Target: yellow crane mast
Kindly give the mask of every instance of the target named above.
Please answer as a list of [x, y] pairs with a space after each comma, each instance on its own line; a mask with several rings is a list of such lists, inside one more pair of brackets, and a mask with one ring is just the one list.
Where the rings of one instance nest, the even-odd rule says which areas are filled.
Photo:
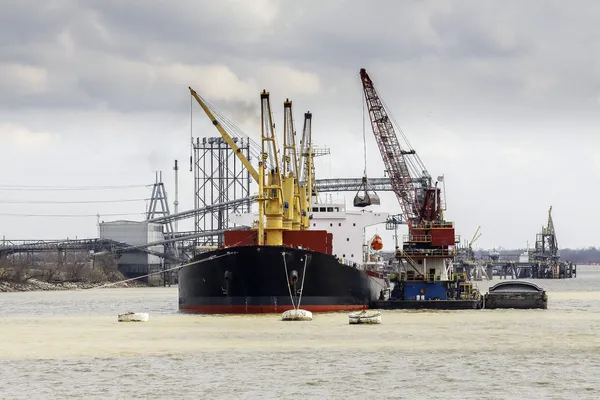
[[[273, 123], [269, 97], [269, 93], [264, 90], [261, 94], [261, 127], [263, 168], [265, 168], [264, 163], [270, 160], [272, 164], [268, 166], [267, 182], [265, 186], [264, 179], [264, 172], [262, 176], [263, 184], [259, 183], [259, 192], [263, 198], [265, 222], [264, 230], [265, 234], [265, 245], [279, 246], [283, 244], [283, 200], [282, 175], [279, 167], [279, 163], [276, 138]], [[260, 204], [259, 205], [259, 228], [262, 227]]]
[[284, 103], [284, 138], [283, 157], [284, 191], [284, 218], [283, 220], [284, 228], [295, 230], [301, 230], [301, 224], [300, 184], [298, 174], [298, 158], [296, 149], [294, 124], [293, 120], [292, 103], [288, 98]]
[[[257, 171], [240, 150], [227, 131], [217, 119], [205, 101], [189, 86], [190, 92], [219, 132], [259, 186], [259, 192], [256, 199], [259, 204], [258, 233], [258, 245], [266, 245], [279, 246], [283, 244], [283, 231], [288, 230], [308, 229], [309, 225], [307, 209], [310, 204], [310, 190], [302, 190], [299, 183], [298, 174], [299, 165], [295, 145], [292, 106], [292, 102], [287, 99], [284, 103], [284, 125], [285, 129], [283, 159], [283, 168], [280, 168], [275, 131], [272, 116], [269, 93], [264, 90], [260, 93], [261, 103], [261, 156]], [[312, 171], [311, 157], [307, 157], [305, 169]], [[308, 188], [311, 184], [310, 172], [308, 172]], [[310, 132], [308, 141], [310, 150]], [[305, 135], [306, 133], [306, 118], [305, 120]]]
[[299, 191], [301, 218], [301, 229], [308, 230], [310, 226], [309, 216], [312, 206], [312, 197], [317, 193], [314, 189], [313, 175], [314, 169], [314, 155], [312, 149], [312, 134], [311, 130], [312, 124], [312, 114], [308, 111], [304, 117], [304, 121], [302, 138], [300, 144], [300, 156], [298, 178], [300, 182]]

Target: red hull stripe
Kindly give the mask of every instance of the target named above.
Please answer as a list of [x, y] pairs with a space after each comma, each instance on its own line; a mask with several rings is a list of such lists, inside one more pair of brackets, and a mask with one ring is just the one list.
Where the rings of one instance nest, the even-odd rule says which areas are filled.
[[[182, 305], [178, 308], [183, 311], [190, 312], [208, 314], [245, 314], [250, 313], [254, 314], [263, 313], [281, 313], [294, 308], [291, 306], [258, 305], [234, 305], [230, 306], [212, 305]], [[318, 313], [365, 310], [369, 308], [368, 305], [302, 305], [302, 303], [300, 308], [314, 313]]]

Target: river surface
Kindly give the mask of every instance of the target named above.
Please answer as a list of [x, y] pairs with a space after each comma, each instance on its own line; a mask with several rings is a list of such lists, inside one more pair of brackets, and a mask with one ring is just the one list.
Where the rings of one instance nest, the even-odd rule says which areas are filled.
[[[531, 280], [548, 290], [549, 310], [388, 311], [384, 312], [382, 325], [350, 326], [346, 313], [315, 314], [312, 322], [282, 322], [279, 315], [239, 316], [213, 316], [185, 315], [177, 312], [177, 288], [140, 288], [11, 293], [0, 293], [0, 399], [376, 399], [600, 399], [600, 267], [579, 266], [577, 278], [565, 280]], [[117, 313], [131, 311], [150, 312], [150, 321], [146, 323], [117, 323]], [[484, 294], [491, 282], [477, 283]]]

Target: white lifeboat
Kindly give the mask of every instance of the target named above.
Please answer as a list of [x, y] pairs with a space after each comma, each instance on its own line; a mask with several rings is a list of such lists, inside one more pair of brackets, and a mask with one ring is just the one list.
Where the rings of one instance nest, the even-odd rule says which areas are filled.
[[382, 320], [381, 316], [381, 312], [376, 310], [363, 310], [362, 312], [349, 314], [349, 324], [380, 324]]
[[147, 322], [149, 319], [149, 315], [148, 313], [144, 313], [126, 312], [128, 313], [119, 314], [118, 317], [118, 322]]

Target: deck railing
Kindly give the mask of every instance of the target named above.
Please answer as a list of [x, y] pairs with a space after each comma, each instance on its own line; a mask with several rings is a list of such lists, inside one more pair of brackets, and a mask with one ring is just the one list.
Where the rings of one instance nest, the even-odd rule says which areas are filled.
[[395, 253], [397, 257], [453, 257], [453, 251], [449, 249], [408, 249], [406, 250], [399, 250]]
[[403, 235], [403, 241], [406, 242], [431, 242], [431, 235]]
[[444, 222], [423, 222], [416, 224], [412, 225], [413, 230], [414, 229], [445, 229], [454, 228], [454, 223], [452, 222], [442, 221]]
[[[416, 274], [409, 274], [403, 273], [402, 280], [405, 281], [441, 281], [442, 279], [440, 274], [426, 274], [422, 275]], [[466, 281], [467, 278], [466, 273], [454, 273], [449, 276], [447, 280], [456, 281]], [[392, 274], [389, 278], [393, 279], [397, 277], [397, 274]]]

